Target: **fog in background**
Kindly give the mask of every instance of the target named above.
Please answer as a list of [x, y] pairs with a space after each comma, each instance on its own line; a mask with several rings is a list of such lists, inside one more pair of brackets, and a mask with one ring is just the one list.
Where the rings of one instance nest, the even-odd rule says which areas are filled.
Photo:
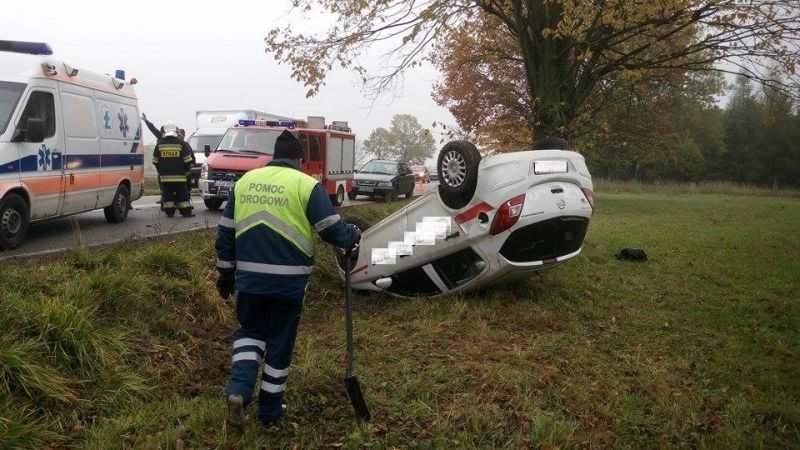
[[[93, 0], [74, 2], [47, 1], [39, 2], [4, 2], [0, 19], [0, 39], [42, 41], [51, 44], [55, 57], [81, 68], [111, 74], [117, 69], [125, 69], [127, 77], [135, 77], [140, 81], [136, 86], [140, 108], [157, 126], [170, 119], [189, 132], [194, 129], [195, 111], [211, 109], [254, 109], [301, 118], [311, 115], [324, 115], [328, 123], [334, 120], [346, 120], [361, 141], [376, 127], [388, 127], [393, 114], [411, 114], [417, 116], [423, 126], [430, 128], [434, 121], [455, 124], [454, 120], [447, 110], [436, 105], [430, 96], [432, 83], [438, 78], [437, 72], [430, 65], [408, 73], [401, 89], [394, 95], [383, 95], [373, 102], [362, 92], [359, 79], [352, 73], [344, 71], [332, 72], [317, 97], [305, 98], [307, 89], [291, 79], [287, 67], [278, 65], [271, 54], [265, 53], [264, 37], [270, 28], [278, 24], [290, 23], [302, 29], [324, 31], [330, 22], [329, 18], [318, 17], [306, 22], [298, 15], [289, 13], [289, 0], [272, 0], [265, 2], [104, 2]], [[381, 63], [379, 51], [370, 56], [377, 68]], [[154, 137], [145, 131], [145, 143], [153, 143]], [[438, 148], [439, 135], [435, 133]]]

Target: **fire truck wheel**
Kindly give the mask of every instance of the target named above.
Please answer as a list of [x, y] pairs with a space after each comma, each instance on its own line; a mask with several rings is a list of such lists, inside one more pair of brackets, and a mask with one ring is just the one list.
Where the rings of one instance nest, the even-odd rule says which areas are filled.
[[[359, 217], [345, 217], [341, 219], [346, 223], [353, 224], [357, 226], [362, 234], [371, 226], [369, 222]], [[336, 252], [337, 258], [337, 262], [340, 268], [344, 271], [345, 265], [345, 260], [344, 255], [340, 252]], [[358, 259], [360, 247], [351, 254], [350, 259], [350, 264], [351, 268], [353, 268]]]
[[219, 210], [223, 202], [223, 200], [218, 198], [204, 198], [204, 203], [207, 209], [212, 210]]
[[130, 203], [130, 193], [128, 187], [124, 184], [120, 184], [113, 198], [111, 205], [104, 208], [104, 215], [108, 223], [121, 223], [125, 221], [128, 214]]
[[[482, 157], [473, 143], [465, 141], [451, 141], [444, 145], [439, 154], [437, 165], [437, 170], [440, 175], [439, 186], [440, 196], [447, 207], [456, 209], [462, 207], [471, 200], [475, 190], [478, 176], [478, 166]], [[462, 203], [466, 198], [466, 203]]]
[[338, 187], [335, 195], [330, 195], [330, 198], [332, 203], [334, 207], [338, 207], [339, 206], [343, 203], [345, 198], [345, 193], [344, 188], [341, 184]]
[[29, 209], [27, 203], [23, 198], [16, 194], [9, 194], [0, 201], [0, 249], [13, 249], [19, 246], [24, 239], [28, 229], [29, 223]]

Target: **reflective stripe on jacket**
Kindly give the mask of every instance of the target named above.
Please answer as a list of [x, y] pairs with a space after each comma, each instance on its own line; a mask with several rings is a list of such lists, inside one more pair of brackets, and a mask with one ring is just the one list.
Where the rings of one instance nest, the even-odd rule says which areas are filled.
[[266, 167], [248, 172], [236, 183], [219, 224], [216, 246], [218, 259], [217, 266], [221, 271], [236, 269], [236, 291], [266, 295], [281, 299], [295, 300], [302, 298], [314, 263], [314, 231], [324, 240], [340, 247], [348, 247], [354, 243], [355, 232], [340, 220], [321, 184], [315, 179], [303, 173], [289, 160], [276, 159]]

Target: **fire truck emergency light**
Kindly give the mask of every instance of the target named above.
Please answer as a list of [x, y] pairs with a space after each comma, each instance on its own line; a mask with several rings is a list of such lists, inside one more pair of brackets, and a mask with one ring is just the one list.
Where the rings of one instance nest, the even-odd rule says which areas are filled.
[[276, 120], [278, 121], [266, 120], [240, 119], [239, 122], [239, 126], [262, 126], [277, 127], [294, 128], [298, 125], [295, 121], [287, 120]]

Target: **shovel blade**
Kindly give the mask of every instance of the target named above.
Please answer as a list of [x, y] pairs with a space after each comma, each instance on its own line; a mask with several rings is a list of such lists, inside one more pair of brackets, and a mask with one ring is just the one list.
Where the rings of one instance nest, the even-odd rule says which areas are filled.
[[362, 392], [360, 385], [356, 376], [344, 377], [345, 386], [347, 393], [357, 417], [364, 421], [369, 421], [371, 417], [370, 413]]

